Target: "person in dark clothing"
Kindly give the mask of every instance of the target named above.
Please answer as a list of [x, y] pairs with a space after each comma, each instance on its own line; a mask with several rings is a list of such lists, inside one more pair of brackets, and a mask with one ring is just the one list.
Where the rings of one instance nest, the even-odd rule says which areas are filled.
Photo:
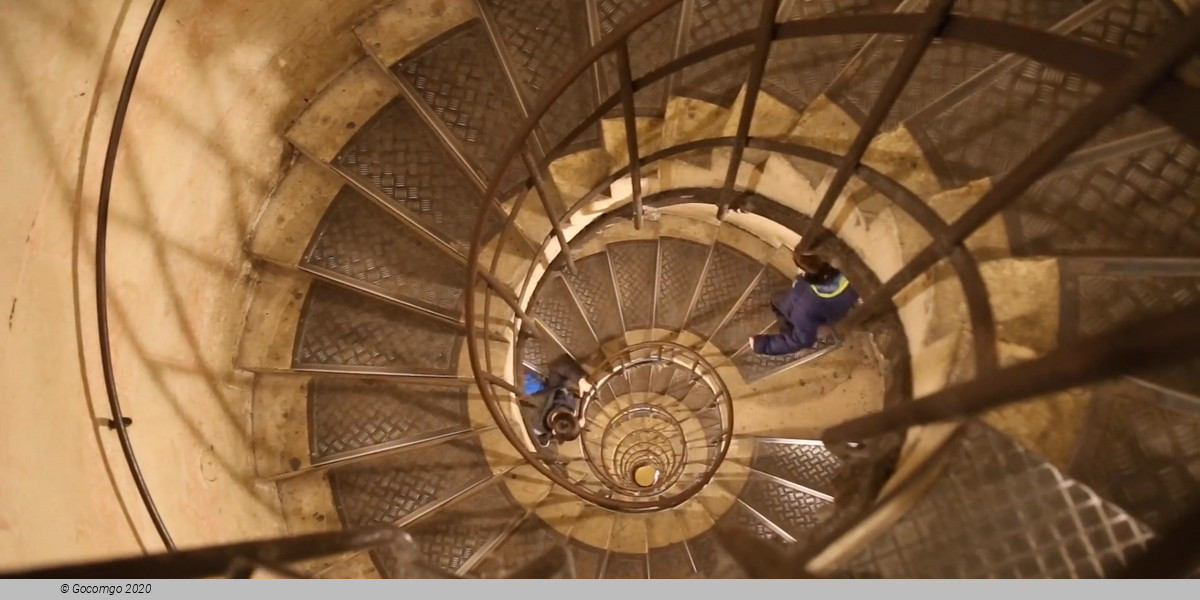
[[824, 330], [843, 318], [860, 298], [840, 271], [813, 253], [796, 252], [792, 258], [801, 272], [790, 289], [773, 300], [772, 307], [778, 319], [779, 333], [751, 337], [749, 343], [755, 353], [767, 355], [783, 355], [814, 347]]
[[580, 399], [579, 382], [584, 376], [582, 369], [567, 357], [561, 357], [550, 365], [547, 376], [542, 377], [535, 373], [526, 373], [525, 393], [542, 402], [540, 410], [530, 428], [535, 438], [541, 446], [546, 447], [552, 439], [562, 442], [572, 441], [580, 435], [582, 424], [579, 412]]

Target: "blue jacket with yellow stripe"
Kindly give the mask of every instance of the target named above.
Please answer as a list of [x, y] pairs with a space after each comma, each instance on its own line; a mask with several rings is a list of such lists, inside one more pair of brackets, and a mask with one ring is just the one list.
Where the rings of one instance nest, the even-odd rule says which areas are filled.
[[829, 325], [842, 319], [860, 298], [843, 274], [821, 285], [811, 284], [800, 276], [790, 289], [773, 300], [772, 305], [779, 320], [780, 334], [754, 336], [753, 349], [756, 353], [770, 355], [789, 354], [815, 346], [819, 325]]

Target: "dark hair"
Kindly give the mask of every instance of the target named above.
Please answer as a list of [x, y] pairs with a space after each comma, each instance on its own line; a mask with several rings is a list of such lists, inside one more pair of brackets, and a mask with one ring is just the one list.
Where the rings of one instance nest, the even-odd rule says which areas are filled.
[[578, 420], [574, 415], [567, 411], [555, 410], [548, 417], [550, 429], [552, 430], [556, 438], [562, 441], [572, 441], [578, 438], [581, 433]]
[[797, 249], [793, 255], [794, 264], [803, 272], [803, 277], [809, 284], [820, 285], [833, 280], [840, 275], [840, 271], [815, 253], [807, 252], [802, 252]]
[[561, 355], [553, 360], [549, 366], [547, 379], [549, 387], [567, 387], [573, 389], [578, 388], [578, 382], [586, 376], [581, 367], [572, 359], [564, 355]]

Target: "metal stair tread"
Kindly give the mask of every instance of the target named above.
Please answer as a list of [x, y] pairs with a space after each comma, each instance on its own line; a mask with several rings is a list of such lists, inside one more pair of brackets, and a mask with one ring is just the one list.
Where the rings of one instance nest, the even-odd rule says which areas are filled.
[[366, 286], [387, 297], [457, 320], [462, 311], [463, 266], [392, 218], [348, 187], [343, 187], [318, 224], [303, 258], [301, 268], [358, 286]]
[[[447, 153], [413, 108], [402, 98], [397, 98], [373, 115], [341, 149], [332, 162], [339, 171], [367, 190], [384, 205], [424, 227], [462, 254], [468, 249], [478, 209], [486, 205], [481, 194]], [[497, 215], [489, 217], [485, 240], [497, 234], [501, 224]]]
[[480, 172], [488, 179], [501, 175], [503, 189], [508, 189], [529, 177], [521, 164], [514, 164], [502, 174], [496, 173], [503, 150], [521, 122], [517, 104], [505, 79], [500, 63], [488, 38], [485, 25], [478, 19], [473, 19], [447, 32], [421, 50], [406, 57], [390, 68], [396, 75], [411, 84], [419, 96], [439, 118]]
[[1009, 438], [975, 420], [966, 425], [937, 481], [898, 522], [837, 568], [841, 575], [859, 577], [1101, 577], [1114, 574], [1154, 536], [1150, 529], [1079, 482], [1068, 477]]
[[309, 421], [312, 459], [317, 459], [449, 428], [461, 428], [471, 426], [467, 414], [467, 389], [462, 386], [400, 385], [388, 381], [318, 379], [309, 386]]
[[341, 370], [353, 370], [365, 373], [457, 376], [458, 349], [463, 340], [458, 327], [433, 320], [354, 292], [316, 282], [305, 300], [297, 330], [293, 368], [320, 370], [325, 367]]

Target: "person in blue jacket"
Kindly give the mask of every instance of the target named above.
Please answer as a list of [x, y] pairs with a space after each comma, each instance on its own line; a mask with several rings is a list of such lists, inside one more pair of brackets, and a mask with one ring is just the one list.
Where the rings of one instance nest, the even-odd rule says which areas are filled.
[[857, 302], [859, 297], [845, 276], [837, 269], [814, 253], [796, 252], [792, 258], [801, 272], [790, 289], [773, 300], [772, 307], [778, 319], [779, 333], [773, 334], [752, 336], [749, 343], [755, 353], [767, 355], [785, 355], [814, 347], [831, 325], [842, 319]]
[[546, 377], [527, 371], [525, 378], [524, 392], [541, 404], [530, 428], [539, 445], [546, 448], [552, 440], [563, 442], [573, 441], [580, 435], [582, 427], [582, 419], [579, 414], [580, 400], [579, 381], [586, 376], [580, 367], [567, 357], [561, 357], [550, 364]]

